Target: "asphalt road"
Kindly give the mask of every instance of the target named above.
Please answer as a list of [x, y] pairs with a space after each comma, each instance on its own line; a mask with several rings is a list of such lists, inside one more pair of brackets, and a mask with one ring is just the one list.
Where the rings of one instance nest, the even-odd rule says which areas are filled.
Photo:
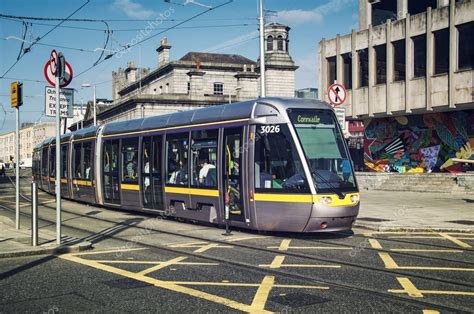
[[[138, 312], [262, 312], [266, 311], [287, 313], [314, 312], [348, 312], [375, 313], [384, 312], [429, 313], [472, 312], [474, 308], [474, 234], [438, 233], [375, 233], [369, 230], [356, 229], [353, 233], [314, 235], [276, 234], [261, 234], [236, 229], [230, 237], [222, 236], [224, 230], [204, 225], [179, 222], [154, 216], [95, 207], [63, 201], [64, 234], [93, 242], [94, 249], [85, 253], [0, 259], [0, 312]], [[40, 227], [54, 230], [55, 214], [51, 196], [40, 192], [41, 213]], [[2, 182], [0, 189], [2, 193], [0, 215], [14, 218], [13, 213], [5, 208], [12, 207], [12, 186]], [[21, 222], [24, 227], [29, 226], [28, 216], [24, 215]], [[30, 210], [26, 205], [22, 210], [25, 214]]]

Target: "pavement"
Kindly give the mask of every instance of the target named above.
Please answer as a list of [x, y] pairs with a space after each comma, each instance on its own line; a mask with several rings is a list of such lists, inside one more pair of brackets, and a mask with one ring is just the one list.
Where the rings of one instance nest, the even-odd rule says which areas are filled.
[[361, 191], [361, 203], [359, 215], [357, 220], [355, 226], [381, 231], [422, 231], [427, 230], [437, 231], [470, 232], [474, 231], [474, 195], [470, 194], [461, 194], [418, 192], [380, 191]]
[[33, 247], [31, 243], [32, 236], [31, 233], [31, 229], [21, 228], [18, 231], [15, 227], [15, 223], [9, 218], [4, 216], [0, 216], [0, 258], [18, 257], [23, 256], [35, 255], [54, 254], [78, 252], [89, 249], [93, 246], [89, 241], [81, 241], [74, 238], [66, 237], [62, 240], [63, 244], [59, 245], [56, 245], [56, 238], [54, 232], [47, 230], [40, 230], [39, 235], [39, 241], [38, 246]]

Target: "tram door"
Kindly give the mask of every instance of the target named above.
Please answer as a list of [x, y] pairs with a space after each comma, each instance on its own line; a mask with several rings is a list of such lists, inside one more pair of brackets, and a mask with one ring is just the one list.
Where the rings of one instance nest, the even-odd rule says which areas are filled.
[[161, 176], [162, 142], [162, 135], [156, 136], [143, 137], [142, 143], [141, 186], [143, 206], [146, 208], [151, 209], [164, 210], [163, 203], [163, 189]]
[[224, 159], [222, 163], [223, 167], [223, 178], [225, 195], [224, 200], [224, 205], [229, 207], [229, 219], [232, 220], [244, 221], [244, 212], [242, 194], [242, 157], [243, 152], [242, 148], [243, 142], [243, 127], [228, 128], [224, 130], [224, 142], [223, 149], [225, 150], [222, 155]]
[[102, 161], [103, 165], [102, 170], [103, 170], [104, 202], [111, 204], [120, 204], [120, 194], [119, 187], [120, 183], [119, 178], [119, 140], [110, 140], [104, 141], [103, 156]]

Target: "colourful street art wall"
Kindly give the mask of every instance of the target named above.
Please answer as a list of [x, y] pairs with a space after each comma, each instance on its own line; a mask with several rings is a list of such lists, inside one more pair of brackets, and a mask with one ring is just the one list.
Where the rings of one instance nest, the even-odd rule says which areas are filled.
[[474, 110], [446, 113], [436, 113], [413, 115], [389, 118], [380, 118], [364, 121], [365, 128], [364, 149], [365, 164], [368, 169], [379, 172], [437, 172], [441, 171], [458, 172], [465, 172], [466, 168], [463, 163], [457, 163], [452, 158], [474, 160]]

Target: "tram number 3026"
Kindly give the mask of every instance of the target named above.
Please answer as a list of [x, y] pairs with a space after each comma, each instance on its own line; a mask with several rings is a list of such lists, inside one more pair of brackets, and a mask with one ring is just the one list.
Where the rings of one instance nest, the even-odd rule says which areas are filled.
[[262, 134], [275, 133], [279, 133], [280, 131], [280, 126], [278, 125], [270, 125], [266, 126], [261, 126], [260, 129], [260, 133]]

